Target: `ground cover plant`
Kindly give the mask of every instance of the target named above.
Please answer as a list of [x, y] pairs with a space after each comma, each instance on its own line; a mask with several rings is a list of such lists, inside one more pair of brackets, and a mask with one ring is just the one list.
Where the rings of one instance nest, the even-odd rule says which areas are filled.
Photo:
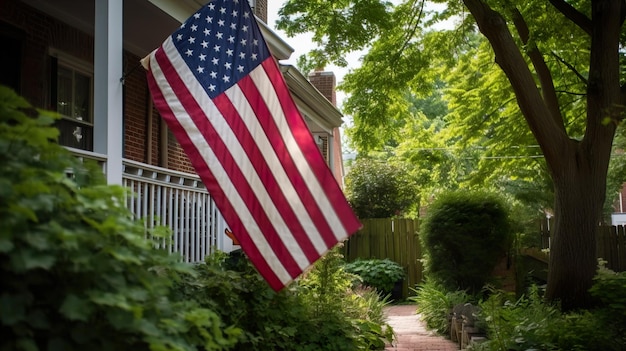
[[[473, 345], [472, 350], [485, 350], [496, 351], [519, 350], [603, 350], [612, 351], [623, 350], [625, 346], [623, 334], [617, 331], [614, 325], [616, 321], [604, 318], [606, 312], [603, 308], [563, 312], [558, 305], [544, 300], [539, 289], [535, 286], [530, 289], [528, 293], [517, 299], [512, 294], [501, 292], [493, 291], [489, 298], [480, 304], [481, 310], [479, 317], [487, 331], [488, 341], [480, 344]], [[622, 307], [612, 312], [623, 314], [626, 310]], [[612, 317], [621, 318], [611, 313]]]
[[347, 272], [357, 275], [360, 279], [363, 285], [374, 288], [383, 296], [389, 295], [392, 291], [395, 284], [405, 278], [405, 273], [403, 268], [397, 263], [389, 259], [360, 259], [360, 258], [346, 264], [344, 268]]

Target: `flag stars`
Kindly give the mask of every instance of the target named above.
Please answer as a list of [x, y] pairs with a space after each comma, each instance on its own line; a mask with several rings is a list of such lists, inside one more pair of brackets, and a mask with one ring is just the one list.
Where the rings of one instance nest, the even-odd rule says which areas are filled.
[[211, 78], [216, 79], [217, 79], [217, 72], [213, 71], [212, 70], [209, 74]]
[[189, 36], [188, 41], [190, 44], [194, 44], [195, 42], [195, 37], [190, 37]]
[[215, 45], [213, 49], [214, 49], [215, 52], [220, 52], [221, 48], [219, 45]]
[[233, 17], [237, 17], [238, 15], [238, 11], [234, 10], [233, 11], [231, 14]]
[[236, 30], [237, 29], [237, 25], [235, 23], [231, 23], [230, 27], [232, 30]]
[[231, 35], [231, 37], [230, 35], [228, 39], [227, 39], [231, 44], [235, 42], [235, 38]]
[[196, 19], [199, 19], [201, 15], [199, 14], [201, 13], [196, 13], [192, 16]]
[[207, 16], [205, 20], [206, 20], [207, 23], [213, 23], [213, 17], [209, 16]]
[[223, 39], [223, 35], [225, 35], [221, 32], [219, 32], [216, 34], [216, 38], [219, 39]]
[[242, 46], [246, 46], [247, 45], [247, 41], [246, 39], [242, 39], [240, 42], [240, 43]]
[[228, 49], [226, 52], [227, 56], [232, 57], [233, 55], [233, 51], [232, 49]]
[[219, 12], [222, 14], [226, 14], [226, 8], [222, 7], [223, 8], [220, 8]]
[[244, 16], [242, 16], [246, 19], [248, 19], [250, 15], [249, 12], [245, 11], [247, 12], [244, 12]]
[[225, 26], [225, 21], [220, 19], [218, 22], [218, 25], [221, 27]]
[[232, 63], [228, 62], [227, 61], [224, 65], [225, 69], [230, 70], [232, 67]]
[[207, 6], [210, 10], [214, 10], [215, 8], [215, 4], [211, 3], [210, 2]]
[[213, 57], [212, 60], [212, 62], [214, 65], [218, 65], [219, 63], [219, 59], [217, 57]]
[[248, 26], [244, 25], [242, 28], [243, 33], [244, 32], [248, 32]]
[[183, 35], [182, 34], [178, 34], [176, 37], [177, 41], [181, 41], [183, 39]]
[[193, 50], [189, 49], [186, 49], [188, 50], [184, 53], [189, 57], [193, 55]]
[[246, 54], [245, 52], [241, 52], [239, 55], [239, 58], [243, 60], [244, 58], [245, 60]]
[[212, 84], [211, 83], [208, 87], [209, 90], [213, 92], [216, 90], [216, 86]]
[[251, 59], [254, 61], [258, 60], [257, 59], [257, 55], [258, 54], [255, 53], [251, 54]]
[[200, 61], [206, 61], [206, 56], [205, 54], [201, 54], [198, 56]]
[[207, 47], [208, 49], [208, 42], [204, 40], [201, 42], [201, 46], [206, 49]]
[[224, 75], [222, 79], [224, 82], [225, 83], [226, 83], [230, 82], [230, 77], [226, 75]]
[[244, 71], [244, 67], [240, 65], [237, 67], [237, 69], [240, 73]]
[[194, 24], [194, 25], [191, 26], [191, 30], [195, 32], [196, 30], [197, 32], [198, 26]]
[[198, 73], [204, 73], [204, 67], [200, 66], [198, 66], [196, 70]]

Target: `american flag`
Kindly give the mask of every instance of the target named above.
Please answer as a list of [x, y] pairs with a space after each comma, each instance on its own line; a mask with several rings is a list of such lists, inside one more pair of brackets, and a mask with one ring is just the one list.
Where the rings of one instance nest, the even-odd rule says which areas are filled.
[[326, 164], [304, 120], [293, 101], [283, 77], [263, 38], [247, 0], [213, 0], [195, 13], [158, 48], [148, 56], [148, 83], [156, 106], [193, 164], [245, 253], [273, 289], [279, 290], [291, 282], [331, 248], [358, 230], [361, 225], [348, 204], [332, 173]]

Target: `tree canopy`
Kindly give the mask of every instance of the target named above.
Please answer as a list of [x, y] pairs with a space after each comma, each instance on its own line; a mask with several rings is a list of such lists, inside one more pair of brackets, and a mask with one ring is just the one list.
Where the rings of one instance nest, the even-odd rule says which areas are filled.
[[[381, 1], [377, 0], [288, 0], [279, 13], [278, 27], [289, 33], [312, 32], [314, 40], [319, 46], [303, 63], [304, 67], [321, 66], [329, 62], [341, 64], [345, 53], [353, 50], [367, 48], [360, 67], [348, 74], [340, 87], [350, 96], [344, 104], [344, 112], [352, 116], [353, 125], [348, 134], [357, 149], [367, 151], [391, 142], [406, 143], [406, 130], [411, 112], [411, 97], [423, 98], [443, 85], [443, 98], [447, 103], [448, 112], [443, 118], [448, 128], [445, 147], [467, 152], [483, 147], [474, 179], [491, 182], [496, 180], [505, 185], [512, 178], [501, 170], [520, 170], [515, 178], [553, 187], [547, 193], [553, 193], [552, 209], [555, 214], [547, 297], [562, 302], [566, 309], [590, 305], [588, 290], [596, 269], [595, 236], [606, 197], [607, 176], [615, 132], [623, 117], [626, 95], [622, 86], [626, 79], [622, 47], [626, 44], [623, 24], [626, 11], [626, 1], [561, 0], [513, 2], [492, 0]], [[406, 150], [419, 151], [419, 146], [406, 144]], [[488, 162], [496, 156], [503, 162]]]

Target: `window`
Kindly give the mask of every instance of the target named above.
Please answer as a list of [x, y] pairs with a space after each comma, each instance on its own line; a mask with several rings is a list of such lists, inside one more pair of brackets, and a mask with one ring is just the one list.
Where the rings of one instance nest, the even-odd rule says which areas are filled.
[[93, 147], [93, 75], [91, 66], [60, 52], [51, 50], [51, 104], [63, 117], [57, 123], [60, 133], [59, 142], [65, 146], [92, 151]]

